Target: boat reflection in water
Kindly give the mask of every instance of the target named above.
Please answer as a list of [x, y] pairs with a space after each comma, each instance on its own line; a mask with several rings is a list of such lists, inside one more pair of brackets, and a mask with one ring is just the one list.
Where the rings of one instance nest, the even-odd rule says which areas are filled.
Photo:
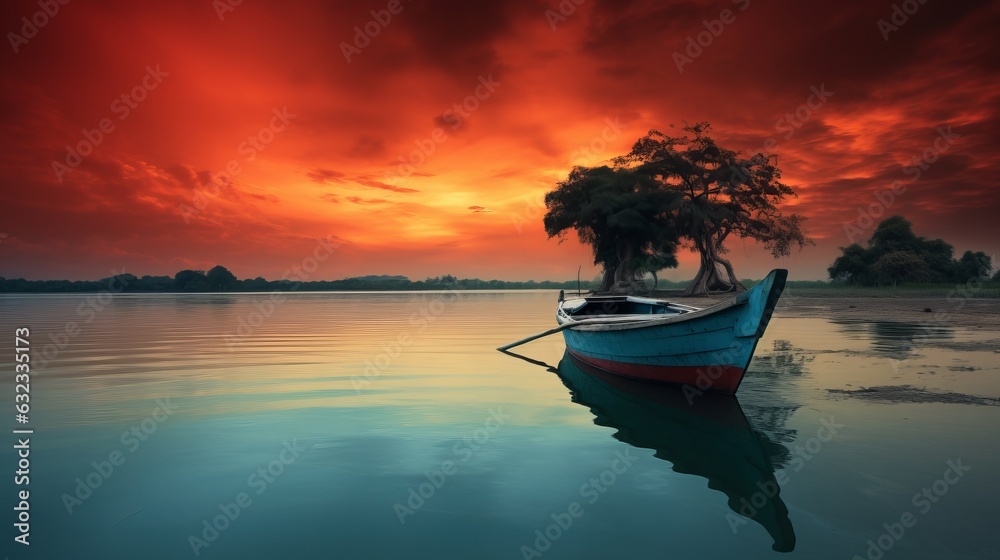
[[735, 396], [707, 393], [693, 397], [691, 403], [680, 389], [635, 381], [592, 368], [566, 353], [558, 366], [558, 373], [573, 395], [573, 401], [588, 407], [595, 416], [595, 424], [617, 429], [614, 438], [636, 447], [652, 449], [657, 457], [671, 463], [675, 472], [708, 478], [708, 487], [723, 492], [728, 498], [728, 505], [734, 512], [763, 526], [774, 540], [773, 550], [790, 553], [795, 547], [795, 534], [786, 507], [780, 497], [780, 487], [775, 478], [771, 453], [780, 453], [783, 449], [752, 428]]

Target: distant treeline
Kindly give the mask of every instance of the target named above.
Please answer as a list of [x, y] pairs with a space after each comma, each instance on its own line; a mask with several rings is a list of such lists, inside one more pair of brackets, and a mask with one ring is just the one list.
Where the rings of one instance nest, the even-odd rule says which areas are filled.
[[[7, 279], [0, 276], [0, 293], [80, 293], [105, 291], [134, 293], [215, 292], [322, 291], [379, 291], [466, 290], [554, 289], [561, 289], [573, 294], [577, 289], [577, 281], [516, 281], [461, 279], [448, 275], [413, 281], [404, 276], [372, 275], [329, 281], [298, 282], [291, 280], [271, 281], [261, 278], [238, 280], [223, 267], [217, 266], [208, 272], [185, 270], [173, 276], [149, 276], [137, 277], [130, 273], [93, 281]], [[816, 280], [799, 280], [786, 283], [788, 289], [830, 289], [835, 291], [846, 286], [844, 282]], [[689, 284], [690, 280], [676, 281], [660, 279], [657, 286], [659, 291], [681, 290]], [[601, 278], [582, 280], [579, 285], [584, 292], [598, 288]], [[951, 285], [931, 282], [911, 285], [926, 288]], [[748, 289], [760, 280], [742, 280]], [[1000, 281], [999, 276], [988, 284], [995, 285]]]
[[[239, 280], [225, 267], [217, 266], [208, 271], [190, 270], [181, 271], [173, 276], [136, 276], [128, 273], [95, 281], [43, 280], [7, 279], [0, 276], [0, 293], [25, 292], [29, 293], [96, 292], [106, 290], [114, 292], [230, 292], [297, 291], [385, 291], [408, 290], [448, 290], [557, 289], [576, 290], [578, 285], [576, 280], [558, 282], [552, 281], [514, 281], [470, 279], [461, 279], [448, 275], [413, 281], [404, 276], [373, 275], [326, 281], [267, 280], [261, 277]], [[590, 280], [584, 280], [579, 283], [583, 291], [589, 290], [595, 283]]]

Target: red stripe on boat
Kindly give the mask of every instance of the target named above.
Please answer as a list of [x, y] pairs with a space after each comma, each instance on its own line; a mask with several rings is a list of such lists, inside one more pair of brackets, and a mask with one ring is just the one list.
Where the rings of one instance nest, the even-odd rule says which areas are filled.
[[733, 365], [699, 366], [669, 366], [626, 363], [592, 357], [567, 349], [575, 358], [591, 366], [625, 377], [670, 384], [689, 385], [701, 391], [708, 390], [735, 393], [744, 374], [744, 369]]

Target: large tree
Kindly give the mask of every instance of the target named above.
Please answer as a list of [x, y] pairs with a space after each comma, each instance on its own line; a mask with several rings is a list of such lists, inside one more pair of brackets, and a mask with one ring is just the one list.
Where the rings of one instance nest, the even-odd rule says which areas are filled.
[[635, 289], [639, 275], [677, 265], [675, 250], [678, 238], [671, 210], [678, 198], [675, 193], [663, 190], [646, 176], [627, 170], [604, 166], [595, 168], [577, 167], [545, 197], [547, 212], [544, 218], [545, 229], [550, 238], [560, 236], [570, 229], [575, 230], [581, 242], [591, 246], [594, 253], [594, 263], [603, 266], [603, 275], [599, 291]]
[[709, 135], [710, 126], [707, 122], [683, 126], [684, 135], [671, 137], [654, 129], [635, 143], [630, 153], [614, 160], [618, 166], [648, 177], [659, 185], [661, 190], [676, 194], [680, 200], [672, 208], [674, 224], [689, 247], [700, 254], [700, 267], [693, 281], [685, 290], [685, 294], [700, 294], [712, 290], [744, 290], [731, 264], [723, 255], [727, 252], [725, 241], [732, 235], [760, 242], [776, 258], [789, 255], [793, 247], [801, 248], [813, 242], [806, 236], [802, 226], [804, 218], [795, 214], [785, 214], [778, 208], [781, 203], [796, 193], [780, 180], [781, 173], [776, 164], [776, 157], [759, 154], [742, 158], [738, 152], [720, 147]]

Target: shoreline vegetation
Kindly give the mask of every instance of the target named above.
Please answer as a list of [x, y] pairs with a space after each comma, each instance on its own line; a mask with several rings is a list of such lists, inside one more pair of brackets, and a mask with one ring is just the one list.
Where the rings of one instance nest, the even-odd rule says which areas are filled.
[[[523, 290], [540, 289], [565, 290], [568, 297], [577, 293], [577, 280], [557, 281], [518, 281], [463, 279], [448, 275], [413, 281], [403, 275], [372, 275], [325, 281], [267, 280], [261, 277], [239, 280], [221, 265], [207, 272], [188, 270], [179, 272], [174, 276], [137, 276], [130, 274], [122, 274], [98, 280], [33, 280], [0, 278], [0, 293], [90, 293], [106, 291], [117, 293], [224, 293], [341, 291], [354, 292], [469, 290]], [[983, 280], [972, 285], [948, 283], [909, 283], [895, 287], [887, 286], [874, 287], [819, 280], [793, 280], [786, 283], [786, 296], [818, 297], [942, 297], [1000, 299], [1000, 280]], [[657, 289], [633, 294], [639, 296], [665, 298], [688, 298], [683, 293], [690, 280], [674, 281], [658, 279]], [[580, 292], [587, 295], [600, 286], [600, 279], [579, 281]], [[707, 297], [713, 299], [727, 299], [736, 292], [710, 292]], [[748, 289], [758, 280], [742, 280]]]
[[[239, 280], [221, 265], [207, 272], [194, 270], [181, 271], [174, 276], [137, 276], [130, 274], [121, 274], [93, 281], [7, 279], [0, 276], [0, 293], [63, 293], [108, 291], [130, 293], [207, 293], [339, 291], [417, 291], [442, 290], [577, 289], [577, 281], [517, 281], [462, 279], [447, 275], [414, 281], [403, 275], [371, 275], [332, 280], [303, 281], [298, 279], [268, 280], [261, 277]], [[579, 282], [582, 290], [589, 290], [594, 282], [588, 280]]]

